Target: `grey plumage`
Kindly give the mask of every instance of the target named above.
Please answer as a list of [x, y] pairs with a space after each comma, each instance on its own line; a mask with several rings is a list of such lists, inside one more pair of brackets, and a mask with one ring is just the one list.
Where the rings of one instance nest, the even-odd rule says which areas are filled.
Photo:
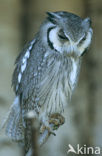
[[92, 30], [89, 18], [83, 19], [78, 16], [71, 13], [65, 12], [55, 12], [53, 13], [48, 13], [48, 16], [41, 26], [39, 30], [35, 37], [23, 50], [18, 57], [16, 61], [16, 67], [13, 75], [12, 84], [16, 95], [16, 99], [14, 103], [11, 108], [11, 111], [8, 118], [7, 123], [6, 131], [7, 135], [11, 137], [14, 140], [24, 140], [24, 130], [26, 127], [25, 114], [31, 110], [34, 110], [38, 115], [39, 120], [46, 125], [47, 120], [48, 122], [49, 114], [58, 113], [63, 114], [64, 109], [70, 100], [73, 91], [77, 82], [80, 65], [81, 56], [83, 53], [89, 46], [91, 42], [92, 34]]

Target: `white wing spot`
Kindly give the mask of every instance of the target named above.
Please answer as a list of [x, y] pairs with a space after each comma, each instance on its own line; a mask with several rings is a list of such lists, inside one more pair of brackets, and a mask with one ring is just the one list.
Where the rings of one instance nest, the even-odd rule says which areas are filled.
[[32, 48], [32, 44], [29, 48], [29, 52]]
[[20, 83], [22, 75], [23, 74], [19, 73], [18, 78], [18, 82]]
[[[30, 45], [27, 50], [22, 60], [21, 69], [20, 73], [18, 75], [18, 83], [22, 82], [21, 81], [22, 75], [26, 68], [27, 62], [27, 60], [30, 56], [30, 52], [34, 43], [35, 43], [35, 40], [31, 41]], [[19, 86], [17, 84], [16, 89], [17, 92]]]
[[23, 73], [26, 67], [26, 61], [21, 67], [21, 72]]
[[23, 65], [26, 61], [26, 58], [24, 57], [22, 61]]
[[31, 51], [27, 50], [24, 57], [27, 58], [29, 58], [30, 54], [30, 52]]

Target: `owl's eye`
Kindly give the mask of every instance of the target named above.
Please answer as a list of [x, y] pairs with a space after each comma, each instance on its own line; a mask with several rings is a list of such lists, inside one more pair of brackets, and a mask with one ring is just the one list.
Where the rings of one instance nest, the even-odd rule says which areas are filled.
[[62, 30], [60, 30], [58, 34], [59, 38], [64, 40], [68, 40], [68, 38], [67, 38]]
[[86, 39], [86, 35], [80, 40], [79, 44], [82, 44]]

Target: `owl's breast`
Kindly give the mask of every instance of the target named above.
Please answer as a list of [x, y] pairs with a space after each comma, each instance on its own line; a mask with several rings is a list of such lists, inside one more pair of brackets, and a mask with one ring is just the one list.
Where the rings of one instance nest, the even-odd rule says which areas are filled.
[[47, 114], [54, 113], [59, 113], [63, 112], [65, 105], [67, 105], [70, 100], [72, 93], [73, 90], [76, 82], [77, 72], [77, 64], [74, 64], [73, 60], [69, 59], [65, 59], [67, 60], [61, 60], [53, 61], [49, 62], [49, 65], [47, 69], [43, 75], [41, 82], [39, 85], [39, 98], [41, 109], [42, 112], [46, 112]]

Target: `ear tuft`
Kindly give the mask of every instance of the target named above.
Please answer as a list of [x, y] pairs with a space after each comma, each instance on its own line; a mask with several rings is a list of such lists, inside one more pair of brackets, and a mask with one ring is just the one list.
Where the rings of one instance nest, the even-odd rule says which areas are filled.
[[59, 18], [59, 14], [58, 16], [57, 12], [46, 12], [49, 17], [58, 18]]
[[54, 12], [46, 12], [47, 16], [48, 15], [47, 19], [53, 23], [56, 24], [57, 23], [57, 19], [60, 17]]
[[50, 17], [54, 17], [54, 13], [52, 12], [46, 12], [46, 14]]
[[91, 27], [91, 22], [92, 24], [90, 17], [88, 17], [84, 19], [82, 24], [83, 26], [88, 28]]

